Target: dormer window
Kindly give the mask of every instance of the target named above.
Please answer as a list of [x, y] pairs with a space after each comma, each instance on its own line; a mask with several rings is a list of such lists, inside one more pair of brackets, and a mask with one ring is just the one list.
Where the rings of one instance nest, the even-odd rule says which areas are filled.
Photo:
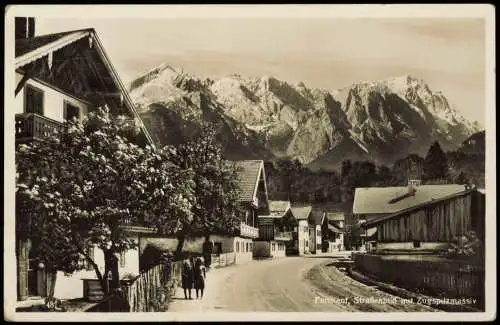
[[44, 115], [44, 94], [43, 90], [30, 85], [26, 85], [25, 90], [25, 105], [24, 109], [25, 113], [32, 113], [40, 115]]

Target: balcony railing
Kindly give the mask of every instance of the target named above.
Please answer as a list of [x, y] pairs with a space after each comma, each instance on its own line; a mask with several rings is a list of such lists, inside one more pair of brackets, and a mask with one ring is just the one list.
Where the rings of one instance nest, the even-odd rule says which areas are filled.
[[277, 232], [276, 231], [274, 240], [285, 241], [291, 241], [293, 239], [292, 232]]
[[30, 113], [24, 114], [16, 114], [15, 119], [15, 136], [17, 142], [21, 142], [33, 140], [41, 140], [47, 137], [52, 134], [56, 131], [60, 131], [62, 128], [62, 123], [41, 115]]
[[240, 235], [243, 237], [245, 237], [254, 239], [259, 237], [259, 232], [258, 228], [253, 227], [248, 225], [244, 223], [241, 223], [240, 226]]

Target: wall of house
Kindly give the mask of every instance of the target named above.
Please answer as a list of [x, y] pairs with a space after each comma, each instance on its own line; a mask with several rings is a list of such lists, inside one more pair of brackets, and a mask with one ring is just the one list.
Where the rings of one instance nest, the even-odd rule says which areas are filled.
[[310, 254], [311, 253], [316, 253], [316, 229], [315, 225], [309, 224], [308, 227], [309, 234], [308, 232], [309, 239], [309, 243], [308, 245]]
[[309, 253], [309, 238], [308, 221], [306, 220], [299, 220], [298, 225], [298, 243], [299, 255], [306, 254], [304, 253]]
[[254, 241], [253, 252], [253, 257], [258, 258], [280, 258], [286, 256], [286, 246], [284, 242], [276, 241]]
[[[253, 244], [252, 239], [245, 238], [214, 235], [209, 235], [209, 241], [221, 244], [221, 252], [222, 254], [235, 252], [236, 257], [236, 263], [243, 263], [252, 260]], [[165, 238], [151, 237], [142, 237], [140, 243], [140, 253], [142, 254], [149, 243], [168, 251], [175, 252], [178, 243], [178, 239], [174, 237]], [[198, 237], [194, 238], [187, 238], [184, 242], [183, 247], [183, 251], [194, 253], [203, 253], [203, 244], [205, 241], [205, 237]]]
[[445, 242], [420, 242], [418, 247], [414, 247], [414, 242], [410, 242], [386, 243], [379, 242], [374, 244], [374, 245], [370, 250], [378, 251], [395, 250], [401, 250], [408, 251], [406, 250], [417, 251], [440, 250], [446, 249], [449, 247], [449, 243]]
[[431, 205], [425, 208], [410, 212], [399, 217], [387, 220], [377, 226], [377, 242], [382, 243], [402, 243], [418, 241], [421, 242], [449, 242], [456, 236], [464, 234], [471, 229], [471, 195], [465, 195]]
[[[56, 285], [54, 291], [54, 297], [62, 299], [70, 299], [83, 297], [83, 279], [97, 279], [97, 276], [93, 268], [91, 269], [78, 271], [70, 275], [63, 272], [58, 272], [57, 276]], [[137, 247], [124, 253], [125, 257], [125, 264], [123, 267], [120, 260], [118, 262], [120, 279], [128, 275], [139, 275], [139, 251]], [[104, 273], [104, 252], [96, 247], [94, 250], [94, 260], [99, 267], [100, 272]], [[139, 235], [129, 235], [137, 244], [139, 240]]]
[[321, 252], [321, 244], [322, 240], [321, 229], [321, 225], [316, 225], [316, 252]]
[[273, 258], [281, 258], [286, 256], [286, 246], [284, 242], [277, 241], [273, 241], [269, 244], [271, 244], [271, 254]]
[[[14, 111], [16, 115], [24, 112], [24, 100], [26, 84], [36, 87], [44, 92], [44, 103], [43, 107], [45, 116], [57, 121], [63, 122], [64, 110], [64, 102], [66, 101], [80, 108], [80, 119], [87, 114], [91, 106], [87, 103], [62, 92], [45, 84], [32, 79], [29, 79], [21, 90], [16, 96]], [[16, 85], [22, 78], [22, 74], [16, 73]]]

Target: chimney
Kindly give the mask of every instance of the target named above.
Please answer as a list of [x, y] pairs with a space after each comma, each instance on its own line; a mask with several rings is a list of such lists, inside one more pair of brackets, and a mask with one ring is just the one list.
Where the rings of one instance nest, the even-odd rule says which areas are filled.
[[416, 190], [417, 187], [421, 185], [421, 180], [419, 179], [409, 179], [408, 182], [408, 194], [412, 195], [415, 194]]
[[15, 17], [15, 39], [21, 39], [30, 38], [35, 36], [35, 19], [32, 17]]

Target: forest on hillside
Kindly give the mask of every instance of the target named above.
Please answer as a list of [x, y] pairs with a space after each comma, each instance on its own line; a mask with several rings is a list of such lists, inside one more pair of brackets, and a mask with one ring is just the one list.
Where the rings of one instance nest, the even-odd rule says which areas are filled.
[[444, 183], [473, 184], [480, 188], [484, 188], [485, 163], [484, 154], [472, 153], [466, 153], [458, 150], [451, 152], [444, 153], [437, 141], [430, 147], [426, 156], [422, 157], [415, 154], [411, 154], [404, 158], [396, 161], [392, 166], [378, 165], [371, 161], [358, 161], [344, 160], [339, 171], [331, 171], [321, 170], [314, 172], [296, 160], [283, 159], [265, 163], [269, 197], [275, 200], [289, 200], [293, 202], [306, 202], [315, 204], [352, 202], [355, 188], [362, 187], [406, 186], [408, 179], [421, 179], [423, 184]]

